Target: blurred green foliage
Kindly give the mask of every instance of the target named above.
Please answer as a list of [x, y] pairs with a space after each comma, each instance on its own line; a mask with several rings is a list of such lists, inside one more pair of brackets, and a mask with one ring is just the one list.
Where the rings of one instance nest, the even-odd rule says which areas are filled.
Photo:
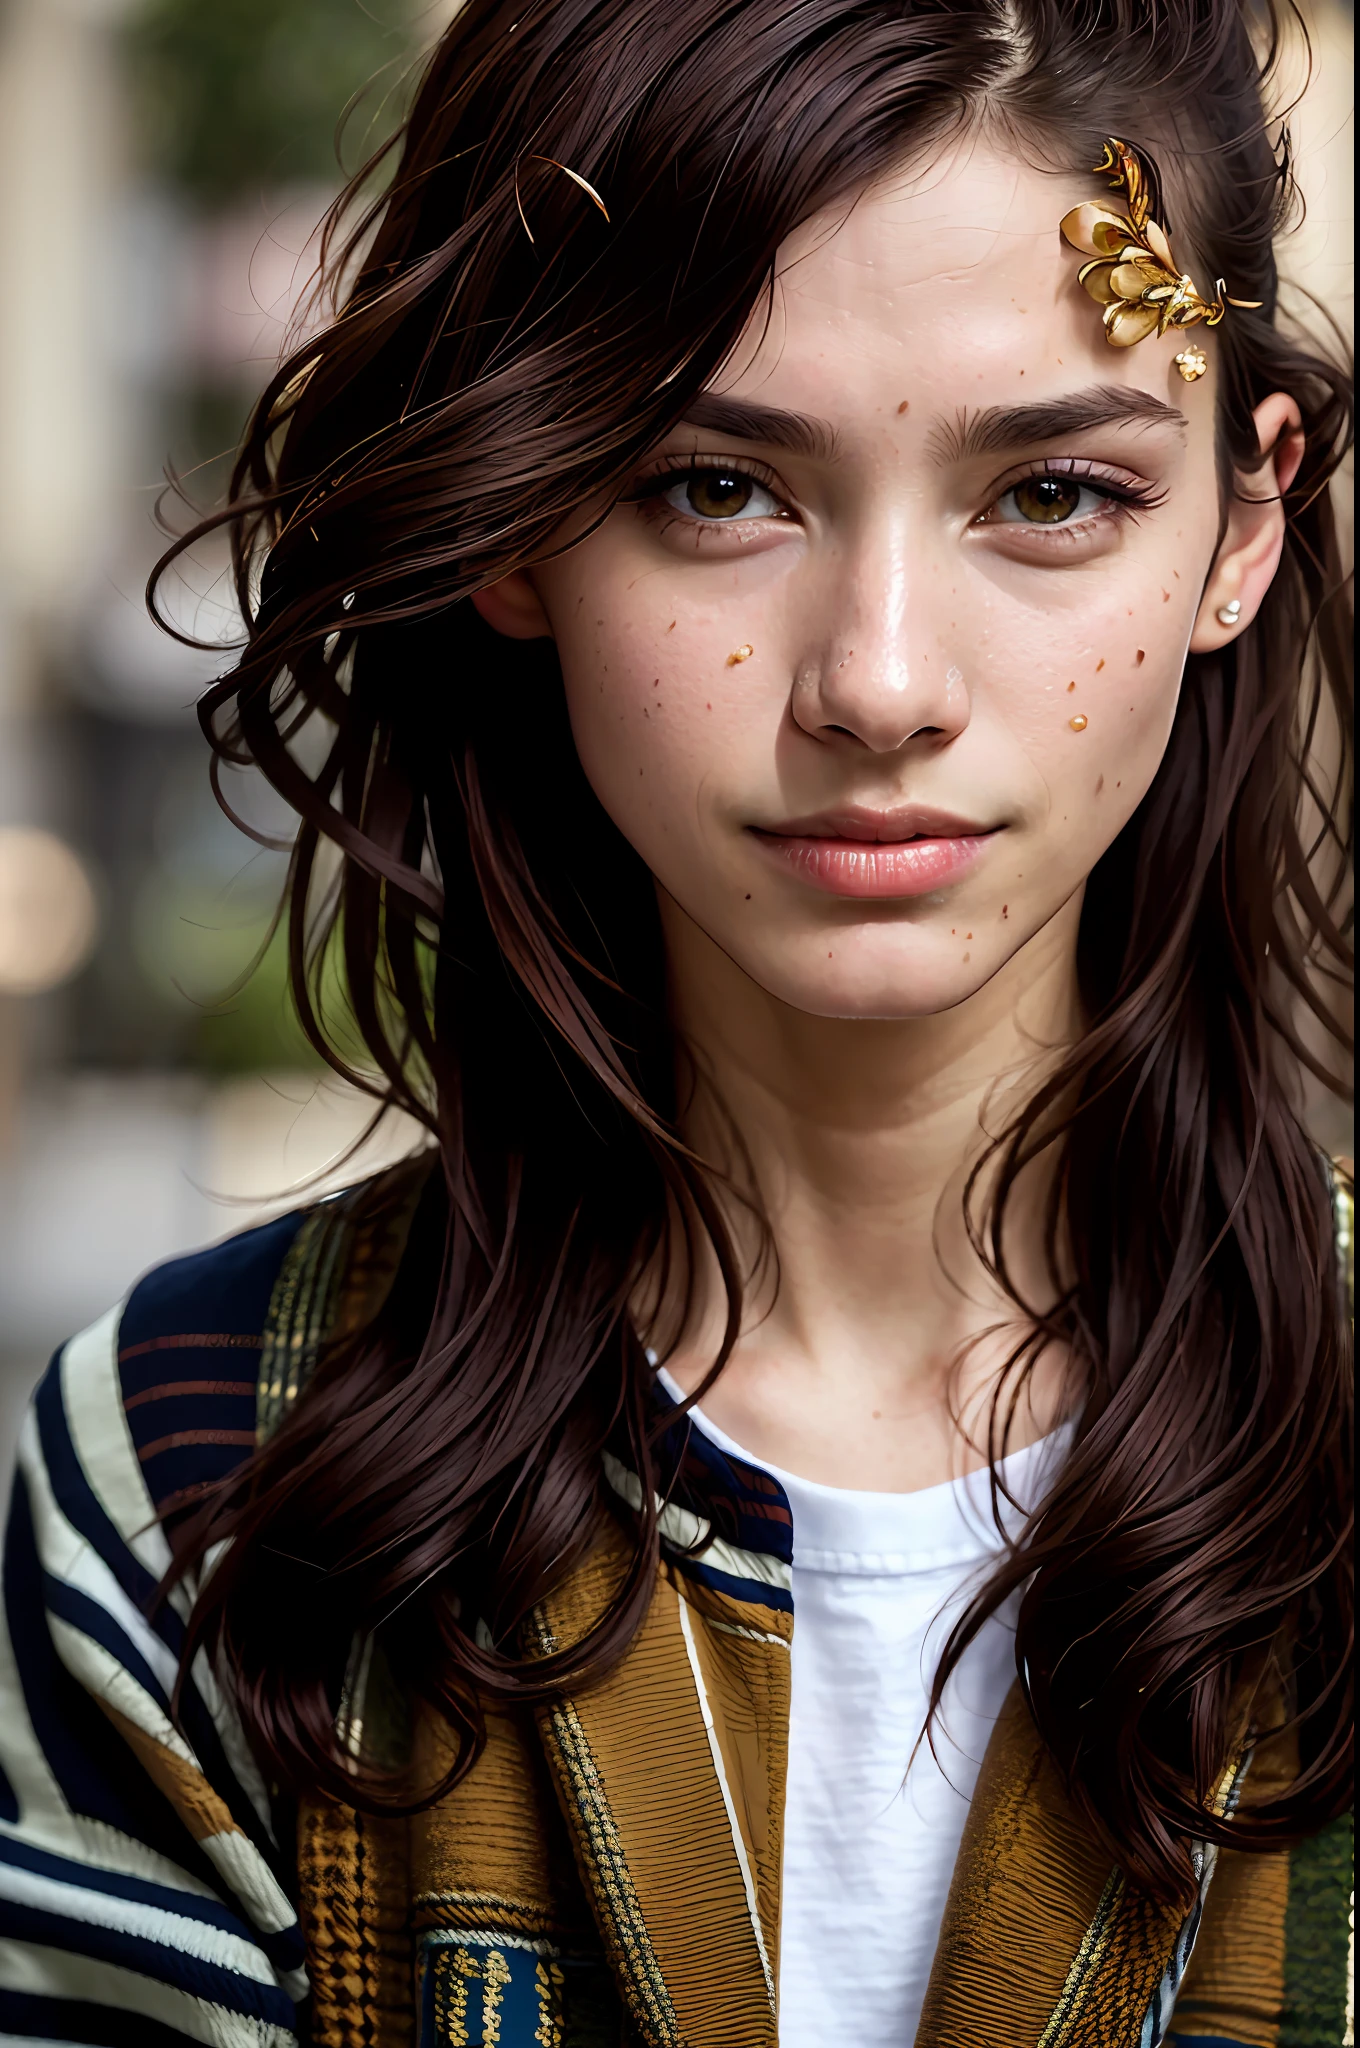
[[147, 167], [207, 206], [222, 205], [241, 195], [302, 182], [335, 183], [340, 173], [336, 132], [347, 107], [360, 95], [343, 127], [345, 171], [356, 169], [398, 122], [415, 43], [412, 0], [144, 0], [125, 27], [126, 48]]

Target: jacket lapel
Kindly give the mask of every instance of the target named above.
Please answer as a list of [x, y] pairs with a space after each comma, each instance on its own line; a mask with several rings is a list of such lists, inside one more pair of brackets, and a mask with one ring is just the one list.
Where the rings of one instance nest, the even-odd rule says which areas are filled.
[[[788, 1616], [688, 1578], [668, 1563], [659, 1571], [647, 1616], [627, 1656], [607, 1679], [587, 1693], [550, 1702], [539, 1712], [540, 1733], [589, 1896], [633, 2023], [648, 2048], [774, 2048], [778, 1873], [788, 1706]], [[581, 1640], [626, 1569], [627, 1547], [621, 1531], [536, 1612], [537, 1641], [542, 1653]]]
[[919, 2048], [1023, 2048], [1136, 2048], [1184, 1926], [1184, 1913], [1157, 1903], [1129, 1886], [1066, 1796], [1017, 1686], [1012, 1690], [985, 1755], [952, 1882], [917, 2039]]

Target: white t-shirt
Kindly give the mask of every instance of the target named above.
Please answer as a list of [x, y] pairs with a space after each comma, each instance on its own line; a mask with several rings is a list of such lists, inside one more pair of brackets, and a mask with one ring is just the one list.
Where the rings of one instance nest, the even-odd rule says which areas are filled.
[[[915, 2036], [952, 1873], [979, 1765], [1000, 1708], [1015, 1678], [1014, 1624], [1004, 1611], [989, 1620], [955, 1669], [934, 1734], [938, 1761], [927, 1744], [911, 1755], [925, 1720], [930, 1677], [950, 1624], [1000, 1548], [986, 1472], [912, 1493], [861, 1492], [815, 1484], [751, 1456], [696, 1409], [693, 1420], [716, 1445], [778, 1479], [792, 1510], [794, 1633], [780, 1940], [780, 2048], [824, 2048], [833, 2040], [864, 2048], [908, 2048]], [[1035, 1503], [1071, 1437], [1065, 1428], [1003, 1461], [1006, 1486], [1021, 1503]], [[669, 1393], [684, 1398], [663, 1368]]]

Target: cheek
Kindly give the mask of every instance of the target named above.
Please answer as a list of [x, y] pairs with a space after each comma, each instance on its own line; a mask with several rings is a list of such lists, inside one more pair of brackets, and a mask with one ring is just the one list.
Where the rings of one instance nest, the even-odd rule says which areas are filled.
[[[1006, 637], [1005, 680], [997, 691], [997, 712], [1045, 785], [1050, 806], [1061, 813], [1075, 789], [1110, 797], [1112, 811], [1132, 811], [1154, 776], [1171, 730], [1194, 612], [1194, 600], [1174, 577], [1169, 590], [1156, 574], [1133, 569], [1117, 588], [1058, 620], [1037, 613], [1012, 622]], [[1093, 819], [1093, 831], [1103, 831], [1103, 820]]]
[[560, 574], [542, 588], [553, 622], [573, 732], [585, 772], [613, 818], [636, 844], [663, 830], [681, 830], [699, 814], [699, 793], [759, 730], [768, 744], [785, 700], [769, 657], [759, 659], [754, 625], [751, 640], [733, 640], [734, 628], [720, 603], [710, 606], [668, 591], [659, 575], [610, 577], [610, 564], [601, 561], [564, 588]]

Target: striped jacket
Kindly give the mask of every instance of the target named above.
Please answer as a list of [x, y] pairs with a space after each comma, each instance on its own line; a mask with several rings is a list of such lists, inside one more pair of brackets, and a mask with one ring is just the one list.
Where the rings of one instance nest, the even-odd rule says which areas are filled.
[[[39, 1389], [25, 1426], [7, 1541], [0, 1651], [0, 2040], [225, 2048], [443, 2048], [479, 2043], [507, 2048], [773, 2048], [791, 1615], [791, 1513], [776, 1482], [693, 1439], [731, 1504], [720, 1540], [671, 1507], [652, 1606], [628, 1658], [602, 1686], [531, 1712], [490, 1716], [485, 1754], [452, 1795], [408, 1821], [376, 1821], [322, 1800], [284, 1812], [252, 1760], [229, 1700], [200, 1655], [173, 1717], [170, 1700], [189, 1594], [151, 1604], [170, 1557], [164, 1525], [278, 1425], [329, 1332], [373, 1306], [397, 1255], [352, 1197], [339, 1197], [152, 1271], [113, 1312], [62, 1348]], [[1017, 1691], [990, 1741], [953, 1880], [917, 2042], [919, 2048], [1337, 2048], [1349, 2035], [1350, 1822], [1279, 1856], [1197, 1850], [1201, 1897], [1188, 1919], [1140, 1894], [1109, 1861], [1068, 1803]], [[378, 1754], [398, 1738], [432, 1769], [449, 1753], [443, 1729], [407, 1713], [371, 1656], [358, 1661], [345, 1710], [351, 1739]], [[623, 1566], [622, 1533], [536, 1610], [533, 1630], [544, 1651], [584, 1632]], [[624, 1503], [640, 1498], [634, 1475], [611, 1461], [607, 1476]], [[1242, 1761], [1259, 1780], [1278, 1768], [1263, 1751]]]

